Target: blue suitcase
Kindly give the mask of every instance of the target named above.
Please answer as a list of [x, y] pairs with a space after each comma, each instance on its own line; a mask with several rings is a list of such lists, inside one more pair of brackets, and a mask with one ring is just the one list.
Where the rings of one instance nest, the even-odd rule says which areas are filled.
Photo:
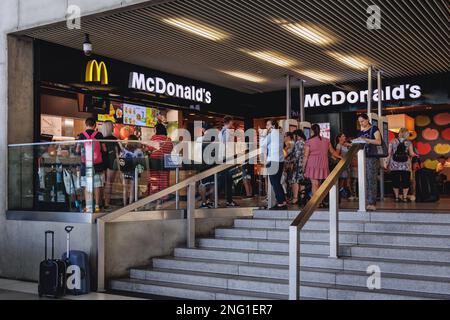
[[87, 254], [82, 251], [70, 250], [70, 232], [75, 228], [72, 226], [67, 226], [65, 230], [67, 234], [67, 251], [62, 255], [62, 260], [66, 262], [67, 267], [67, 271], [66, 292], [72, 295], [79, 295], [88, 294], [90, 291], [90, 274], [89, 259]]

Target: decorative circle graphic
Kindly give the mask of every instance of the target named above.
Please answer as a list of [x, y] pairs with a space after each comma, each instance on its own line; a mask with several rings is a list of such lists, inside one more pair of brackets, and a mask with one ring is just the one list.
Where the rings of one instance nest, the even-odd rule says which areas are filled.
[[438, 139], [439, 137], [439, 131], [435, 130], [436, 129], [426, 128], [422, 133], [423, 138], [426, 140], [430, 141], [434, 141]]
[[428, 159], [423, 163], [425, 168], [433, 170], [436, 170], [437, 166], [439, 162], [440, 161]]
[[443, 136], [441, 137], [445, 140], [450, 141], [450, 128], [448, 128], [444, 130], [441, 135]]
[[446, 154], [450, 153], [450, 145], [448, 144], [437, 144], [434, 148], [435, 153], [436, 153], [440, 155], [448, 155]]
[[422, 115], [421, 116], [417, 116], [415, 120], [417, 126], [421, 127], [425, 127], [429, 125], [431, 122], [431, 121], [430, 117]]
[[424, 156], [429, 154], [432, 150], [432, 148], [430, 144], [426, 143], [418, 142], [417, 145], [417, 150], [419, 154], [419, 155]]
[[407, 138], [411, 141], [415, 141], [413, 140], [417, 139], [418, 135], [416, 131], [412, 131], [410, 134], [409, 138]]
[[450, 125], [450, 113], [446, 112], [448, 113], [442, 113], [438, 114], [434, 117], [434, 121], [436, 125], [441, 126], [445, 126]]

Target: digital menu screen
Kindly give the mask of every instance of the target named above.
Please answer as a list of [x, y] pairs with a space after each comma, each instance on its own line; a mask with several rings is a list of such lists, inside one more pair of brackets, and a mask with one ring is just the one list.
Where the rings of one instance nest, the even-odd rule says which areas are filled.
[[134, 105], [127, 104], [123, 104], [123, 118], [124, 124], [129, 125], [144, 126], [144, 128], [147, 124], [147, 108], [145, 107]]

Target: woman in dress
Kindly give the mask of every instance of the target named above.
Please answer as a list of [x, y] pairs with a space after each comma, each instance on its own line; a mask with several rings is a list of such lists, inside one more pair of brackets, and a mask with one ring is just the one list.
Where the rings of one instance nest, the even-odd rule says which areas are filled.
[[[173, 144], [171, 140], [167, 135], [167, 129], [162, 123], [158, 123], [155, 128], [157, 133], [150, 140], [155, 144], [151, 144], [147, 149], [151, 163], [159, 163], [161, 166], [161, 168], [150, 168], [148, 182], [148, 191], [150, 195], [157, 193], [169, 187], [170, 172], [163, 169], [164, 155], [172, 153], [173, 148]], [[158, 161], [152, 162], [152, 159], [160, 160]]]
[[318, 190], [321, 184], [328, 176], [330, 172], [329, 169], [329, 164], [328, 153], [330, 153], [336, 158], [342, 158], [334, 149], [329, 139], [320, 136], [320, 125], [314, 124], [311, 129], [314, 135], [306, 142], [305, 149], [304, 165], [305, 171], [305, 177], [310, 179], [312, 184], [312, 189], [313, 195]]
[[291, 170], [289, 171], [288, 180], [292, 188], [292, 192], [293, 196], [291, 204], [298, 204], [299, 198], [300, 184], [304, 179], [303, 163], [305, 147], [306, 138], [302, 130], [296, 130], [294, 133], [295, 144], [293, 149], [287, 158], [287, 162], [291, 165]]
[[[376, 211], [377, 193], [377, 186], [378, 176], [380, 164], [380, 160], [375, 157], [366, 157], [366, 170], [367, 200], [368, 204], [367, 209], [369, 211]], [[370, 145], [370, 144], [380, 146], [382, 143], [382, 138], [381, 133], [378, 127], [372, 125], [369, 118], [367, 114], [362, 114], [357, 118], [361, 129], [358, 134], [358, 138], [362, 140], [367, 144]]]

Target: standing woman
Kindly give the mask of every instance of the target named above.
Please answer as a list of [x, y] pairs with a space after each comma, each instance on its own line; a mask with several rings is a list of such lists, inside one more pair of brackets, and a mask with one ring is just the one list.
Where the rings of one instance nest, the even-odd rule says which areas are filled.
[[305, 177], [310, 179], [312, 183], [312, 189], [313, 195], [318, 190], [321, 184], [328, 176], [330, 172], [329, 169], [329, 164], [328, 153], [330, 153], [336, 158], [342, 158], [334, 149], [329, 139], [320, 136], [320, 127], [318, 124], [314, 124], [311, 129], [314, 135], [306, 142], [304, 162], [305, 173]]
[[299, 197], [300, 184], [304, 179], [303, 163], [304, 159], [306, 137], [302, 130], [295, 130], [294, 135], [295, 143], [294, 148], [287, 158], [287, 161], [291, 164], [292, 168], [288, 177], [288, 181], [292, 187], [293, 198], [290, 204], [298, 204]]
[[164, 160], [164, 155], [172, 153], [173, 148], [173, 144], [171, 140], [167, 135], [167, 129], [162, 123], [158, 123], [155, 128], [156, 129], [156, 133], [151, 139], [151, 141], [156, 143], [151, 145], [147, 149], [149, 153], [150, 162], [152, 159], [159, 160], [153, 162], [159, 163], [161, 167], [155, 168], [150, 168], [148, 180], [148, 189], [149, 195], [154, 194], [168, 188], [169, 186], [169, 177], [170, 172], [164, 170], [163, 166]]
[[[367, 200], [368, 204], [367, 209], [369, 211], [376, 211], [377, 193], [377, 179], [379, 170], [380, 162], [379, 158], [370, 157], [366, 157], [366, 168]], [[382, 138], [381, 133], [378, 127], [372, 125], [367, 114], [361, 114], [358, 118], [361, 130], [358, 134], [358, 138], [365, 141], [367, 144], [380, 146], [382, 143]]]
[[[386, 168], [392, 173], [393, 185], [393, 189], [395, 196], [395, 201], [398, 202], [402, 201], [405, 202], [409, 202], [408, 196], [411, 185], [412, 159], [415, 155], [412, 142], [408, 140], [410, 133], [406, 128], [402, 128], [398, 133], [398, 137], [389, 144], [389, 155], [387, 161]], [[402, 188], [403, 197], [401, 199], [399, 193]]]
[[104, 200], [104, 205], [105, 209], [108, 209], [110, 205], [112, 189], [112, 186], [116, 178], [118, 170], [118, 163], [117, 159], [119, 152], [119, 146], [117, 142], [117, 138], [113, 134], [114, 127], [112, 121], [106, 121], [101, 125], [100, 131], [107, 142], [103, 143], [106, 147], [106, 151], [102, 152], [103, 163], [105, 167], [105, 177]]

